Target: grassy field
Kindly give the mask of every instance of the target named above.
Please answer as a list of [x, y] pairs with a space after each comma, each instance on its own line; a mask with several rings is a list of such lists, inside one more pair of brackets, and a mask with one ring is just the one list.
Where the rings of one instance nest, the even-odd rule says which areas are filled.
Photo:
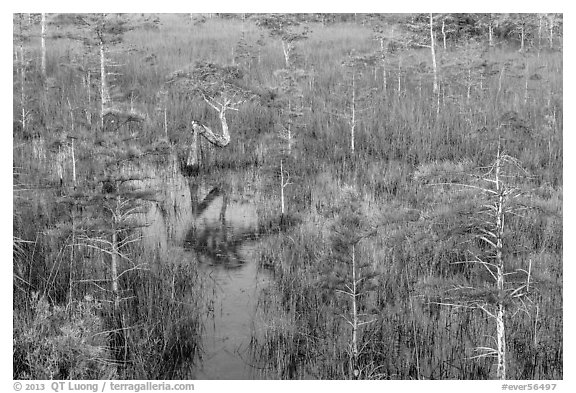
[[[136, 240], [121, 251], [132, 260], [162, 266], [157, 270], [132, 270], [118, 283], [129, 293], [119, 306], [114, 306], [114, 292], [108, 288], [109, 261], [117, 250], [94, 245], [93, 238], [109, 241], [115, 232], [127, 239], [139, 230], [128, 218], [120, 223], [111, 212], [119, 212], [120, 197], [133, 201], [154, 198], [127, 188], [103, 191], [125, 161], [152, 160], [162, 166], [171, 151], [184, 162], [191, 139], [190, 124], [193, 118], [218, 129], [218, 115], [200, 97], [169, 90], [161, 100], [169, 74], [199, 61], [238, 66], [244, 73], [243, 82], [262, 95], [227, 115], [232, 140], [225, 149], [204, 148], [199, 177], [241, 190], [252, 181], [259, 186], [256, 199], [262, 223], [279, 218], [280, 159], [292, 182], [285, 188], [287, 216], [295, 224], [258, 242], [258, 264], [273, 275], [274, 284], [261, 293], [257, 322], [266, 327], [264, 337], [254, 338], [251, 350], [265, 378], [292, 379], [495, 379], [494, 357], [477, 357], [479, 347], [493, 347], [496, 330], [493, 319], [479, 307], [462, 307], [467, 294], [454, 299], [454, 289], [468, 286], [481, 289], [472, 303], [493, 306], [490, 278], [482, 266], [458, 263], [475, 254], [488, 256], [490, 249], [475, 236], [483, 197], [459, 185], [475, 185], [502, 150], [525, 170], [503, 181], [521, 191], [523, 211], [506, 217], [503, 252], [506, 268], [513, 272], [530, 269], [528, 288], [523, 289], [522, 307], [515, 298], [506, 303], [507, 378], [514, 379], [563, 379], [562, 315], [563, 81], [562, 50], [531, 46], [522, 53], [513, 39], [504, 39], [490, 49], [480, 37], [450, 41], [446, 50], [438, 43], [439, 89], [433, 92], [430, 49], [398, 46], [386, 52], [386, 74], [378, 61], [355, 75], [355, 92], [367, 94], [355, 128], [355, 150], [350, 150], [350, 126], [345, 116], [351, 104], [351, 78], [342, 64], [350, 54], [380, 53], [368, 22], [308, 23], [310, 34], [294, 45], [299, 67], [307, 72], [299, 82], [301, 112], [290, 152], [277, 132], [286, 115], [277, 70], [285, 67], [282, 43], [248, 18], [202, 18], [167, 14], [154, 23], [129, 14], [138, 27], [125, 33], [121, 44], [109, 46], [111, 99], [134, 104], [146, 119], [121, 125], [113, 132], [100, 128], [100, 103], [98, 49], [64, 37], [47, 40], [47, 79], [43, 80], [40, 67], [39, 25], [31, 26], [24, 41], [15, 22], [13, 162], [14, 182], [14, 379], [178, 378], [178, 364], [199, 354], [202, 316], [209, 302], [204, 280], [194, 264], [184, 267], [169, 262], [177, 257], [150, 253]], [[351, 272], [365, 276], [355, 302], [339, 292], [352, 282]], [[354, 334], [358, 352], [353, 354], [351, 325], [345, 319], [358, 310], [366, 321]], [[195, 304], [174, 297], [174, 284], [195, 295]], [[22, 51], [25, 55], [25, 77], [22, 83]], [[371, 232], [353, 244], [349, 239]], [[392, 19], [387, 27], [401, 29]], [[74, 169], [70, 150], [74, 140]]]

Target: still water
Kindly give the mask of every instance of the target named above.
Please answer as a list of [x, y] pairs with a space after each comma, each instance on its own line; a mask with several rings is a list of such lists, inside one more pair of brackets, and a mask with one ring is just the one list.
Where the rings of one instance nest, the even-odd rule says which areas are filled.
[[248, 195], [237, 195], [225, 184], [203, 184], [199, 178], [186, 178], [179, 173], [175, 160], [167, 167], [145, 169], [155, 174], [139, 184], [143, 189], [156, 190], [157, 200], [145, 214], [144, 242], [151, 248], [158, 248], [165, 252], [177, 251], [184, 258], [178, 263], [198, 263], [199, 269], [207, 278], [207, 295], [211, 301], [205, 316], [201, 357], [191, 369], [188, 379], [246, 379], [257, 378], [256, 369], [251, 366], [249, 347], [251, 338], [257, 335], [254, 319], [259, 292], [269, 282], [266, 273], [260, 272], [254, 254], [257, 237], [258, 216], [255, 202]]

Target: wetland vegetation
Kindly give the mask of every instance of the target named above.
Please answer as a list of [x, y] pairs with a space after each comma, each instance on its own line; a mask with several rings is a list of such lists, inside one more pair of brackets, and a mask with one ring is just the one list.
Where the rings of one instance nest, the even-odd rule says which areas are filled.
[[13, 379], [563, 379], [562, 144], [563, 105], [562, 14], [410, 14], [188, 15], [14, 14], [13, 59]]

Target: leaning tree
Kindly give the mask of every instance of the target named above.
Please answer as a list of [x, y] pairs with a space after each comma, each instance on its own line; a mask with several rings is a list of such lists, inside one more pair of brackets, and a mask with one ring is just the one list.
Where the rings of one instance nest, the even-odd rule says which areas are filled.
[[196, 168], [200, 165], [198, 150], [199, 136], [203, 137], [212, 145], [218, 147], [226, 147], [231, 140], [226, 117], [227, 110], [238, 111], [239, 106], [246, 101], [256, 97], [243, 83], [243, 74], [238, 66], [225, 66], [207, 62], [198, 62], [191, 67], [173, 72], [169, 77], [167, 87], [175, 89], [186, 94], [190, 94], [201, 99], [218, 113], [222, 128], [222, 132], [219, 136], [209, 127], [196, 120], [192, 120], [191, 125], [192, 139], [186, 165], [192, 168]]

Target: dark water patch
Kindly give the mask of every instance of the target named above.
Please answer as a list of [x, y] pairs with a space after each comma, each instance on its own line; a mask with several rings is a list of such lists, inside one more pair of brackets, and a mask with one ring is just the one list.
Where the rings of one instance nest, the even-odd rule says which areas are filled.
[[293, 219], [287, 217], [274, 219], [264, 224], [260, 223], [257, 205], [252, 201], [252, 197], [246, 197], [229, 187], [224, 176], [220, 177], [218, 186], [206, 188], [202, 179], [206, 179], [206, 175], [186, 178], [181, 171], [181, 162], [174, 158], [169, 167], [152, 165], [146, 168], [150, 176], [141, 182], [144, 187], [158, 190], [157, 200], [142, 217], [147, 226], [143, 230], [144, 242], [163, 255], [179, 253], [178, 264], [196, 266], [205, 286], [202, 295], [207, 302], [200, 321], [193, 321], [201, 324], [200, 346], [186, 340], [189, 323], [184, 319], [171, 320], [161, 354], [164, 363], [159, 373], [168, 378], [197, 379], [249, 379], [255, 376], [248, 344], [257, 329], [254, 318], [261, 288], [267, 286], [268, 278], [265, 273], [260, 272], [254, 257], [254, 247], [261, 238], [272, 231], [279, 231], [293, 224]]

